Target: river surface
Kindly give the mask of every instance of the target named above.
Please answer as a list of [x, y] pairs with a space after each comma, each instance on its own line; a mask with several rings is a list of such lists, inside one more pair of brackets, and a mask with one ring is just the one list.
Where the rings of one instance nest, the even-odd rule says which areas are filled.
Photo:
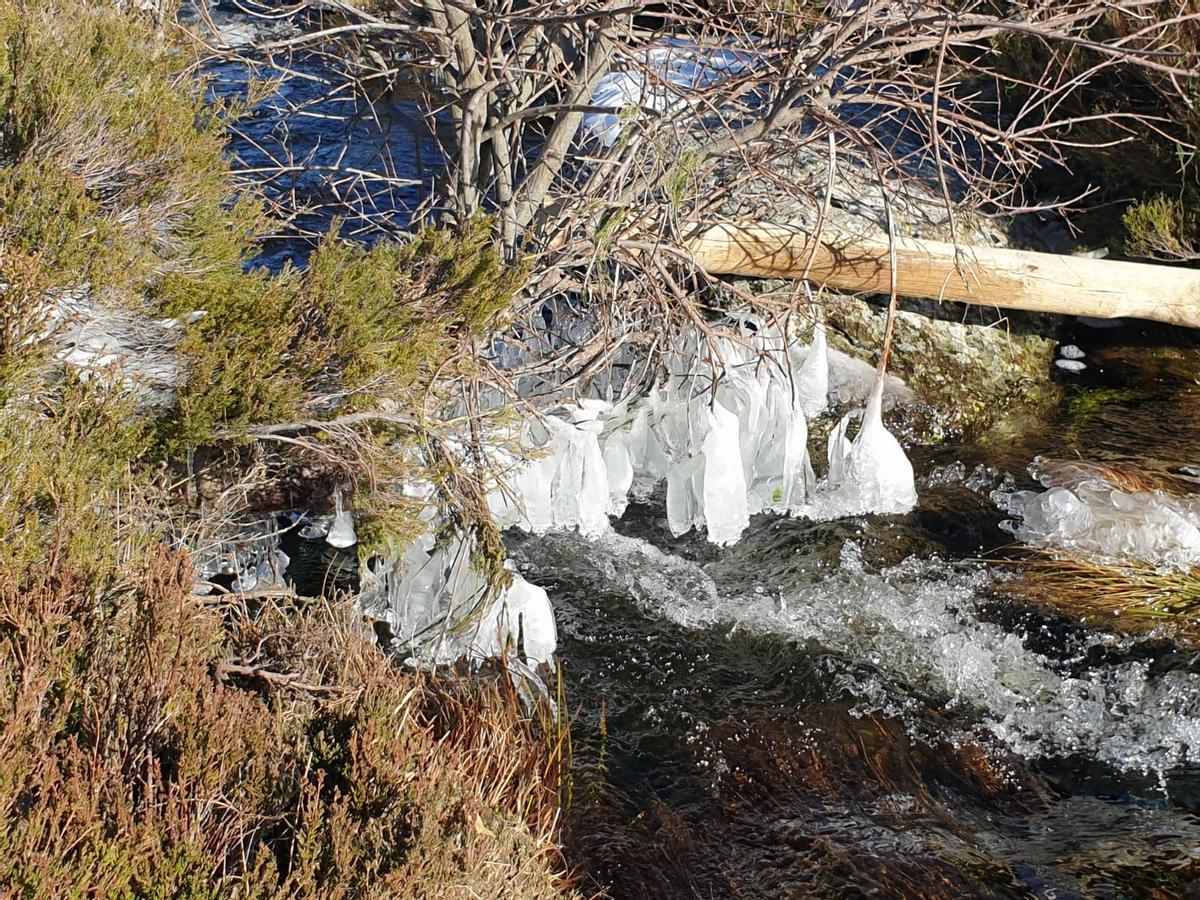
[[[585, 884], [617, 898], [942, 897], [1200, 897], [1200, 654], [1155, 632], [1128, 636], [1011, 599], [999, 587], [1014, 567], [998, 563], [1012, 539], [988, 493], [1001, 485], [1033, 486], [1024, 469], [1035, 456], [1129, 463], [1153, 472], [1193, 474], [1200, 461], [1200, 356], [1188, 334], [1132, 325], [1110, 330], [1069, 324], [1059, 339], [1082, 347], [1088, 370], [1067, 377], [1061, 409], [987, 442], [911, 448], [921, 504], [909, 515], [821, 522], [761, 515], [733, 547], [718, 550], [696, 534], [672, 537], [660, 495], [632, 505], [607, 538], [508, 535], [509, 551], [526, 578], [547, 588], [560, 626], [560, 658], [572, 720], [574, 767], [566, 807], [569, 861]], [[285, 105], [268, 101], [236, 133], [230, 149], [243, 167], [262, 170], [274, 198], [304, 211], [299, 225], [317, 231], [340, 209], [347, 232], [369, 240], [403, 225], [421, 197], [421, 185], [401, 183], [422, 149], [402, 106], [323, 97], [324, 86], [294, 77], [284, 86]], [[244, 92], [246, 68], [229, 62], [213, 69], [217, 95]], [[306, 242], [290, 233], [266, 248], [265, 264], [303, 257]], [[343, 171], [336, 177], [288, 170], [304, 159]], [[378, 178], [350, 176], [382, 157], [390, 161]], [[319, 61], [293, 57], [292, 71], [320, 73]], [[296, 568], [320, 558], [291, 546]], [[238, 16], [225, 16], [231, 40], [241, 35]]]
[[511, 538], [512, 551], [526, 577], [548, 588], [560, 622], [560, 657], [575, 716], [570, 860], [617, 897], [995, 896], [1000, 897], [1173, 897], [1200, 895], [1200, 657], [1158, 633], [1128, 637], [1009, 599], [996, 586], [1012, 569], [991, 561], [1011, 544], [988, 492], [1005, 480], [1033, 487], [1023, 468], [1035, 455], [1130, 463], [1161, 473], [1188, 472], [1197, 459], [1200, 356], [1185, 335], [1134, 326], [1109, 331], [1076, 326], [1062, 336], [1088, 351], [1089, 371], [1068, 383], [1059, 413], [1002, 442], [914, 449], [921, 505], [909, 515], [821, 522], [758, 516], [741, 542], [723, 551], [694, 536], [672, 538], [655, 499], [631, 508], [612, 537], [590, 542], [571, 535]]

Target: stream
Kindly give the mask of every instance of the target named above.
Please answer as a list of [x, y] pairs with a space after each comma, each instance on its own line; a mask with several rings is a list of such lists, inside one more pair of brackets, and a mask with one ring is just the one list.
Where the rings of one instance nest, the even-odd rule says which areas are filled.
[[[507, 534], [509, 552], [523, 576], [548, 591], [559, 629], [558, 656], [570, 708], [574, 763], [566, 810], [567, 860], [588, 886], [616, 897], [1171, 897], [1200, 895], [1200, 654], [1153, 632], [1127, 637], [1005, 596], [996, 586], [1013, 571], [1001, 561], [1013, 539], [989, 493], [1000, 486], [1032, 487], [1026, 468], [1034, 456], [1132, 463], [1151, 472], [1193, 475], [1200, 428], [1200, 350], [1193, 335], [1135, 324], [1103, 329], [1071, 323], [1058, 338], [1081, 348], [1088, 368], [1078, 374], [1051, 372], [1066, 387], [1059, 411], [990, 442], [907, 448], [916, 473], [919, 504], [909, 515], [852, 517], [826, 522], [759, 514], [738, 543], [722, 550], [695, 533], [674, 538], [666, 524], [663, 492], [631, 505], [608, 536]], [[363, 111], [350, 99], [324, 100], [301, 78], [283, 88], [304, 114], [265, 107], [235, 135], [230, 151], [251, 169], [295, 157], [358, 168], [384, 153], [396, 167], [420, 152], [419, 139], [394, 123], [384, 103]], [[335, 200], [364, 210], [342, 227], [365, 238], [399, 226], [420, 196], [417, 187], [358, 180]], [[327, 202], [328, 178], [279, 174], [267, 188], [293, 201]], [[227, 63], [215, 70], [217, 95], [245, 89], [245, 69]], [[273, 266], [303, 254], [303, 241], [269, 243], [262, 261]], [[292, 546], [293, 579], [315, 561]], [[316, 210], [306, 222], [318, 229], [325, 214]], [[355, 147], [353, 160], [337, 155], [339, 146]], [[241, 21], [227, 12], [230, 36]]]
[[994, 588], [1008, 568], [980, 560], [1011, 544], [987, 491], [1007, 476], [1025, 486], [1024, 465], [1037, 454], [1130, 463], [1166, 473], [1191, 464], [1200, 428], [1190, 410], [1200, 395], [1193, 377], [1200, 355], [1159, 329], [1094, 330], [1080, 326], [1070, 340], [1088, 351], [1093, 370], [1084, 384], [1070, 383], [1058, 415], [1001, 446], [960, 445], [913, 451], [921, 503], [909, 516], [862, 517], [822, 523], [760, 515], [739, 543], [723, 551], [694, 536], [671, 538], [659, 502], [632, 506], [611, 537], [589, 542], [572, 535], [511, 538], [512, 552], [526, 578], [548, 588], [560, 626], [559, 654], [575, 719], [571, 859], [619, 897], [939, 896], [1064, 897], [1194, 896], [1200, 863], [1200, 655], [1153, 634], [1126, 638], [999, 595]]

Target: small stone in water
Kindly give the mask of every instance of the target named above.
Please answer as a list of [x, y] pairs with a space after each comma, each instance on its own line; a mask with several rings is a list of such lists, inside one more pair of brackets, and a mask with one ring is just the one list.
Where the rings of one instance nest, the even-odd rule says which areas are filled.
[[1083, 359], [1086, 354], [1077, 346], [1072, 344], [1059, 347], [1059, 355], [1065, 359], [1074, 360]]
[[1074, 373], [1078, 373], [1087, 369], [1087, 364], [1074, 359], [1057, 359], [1054, 364], [1059, 368], [1066, 371]]

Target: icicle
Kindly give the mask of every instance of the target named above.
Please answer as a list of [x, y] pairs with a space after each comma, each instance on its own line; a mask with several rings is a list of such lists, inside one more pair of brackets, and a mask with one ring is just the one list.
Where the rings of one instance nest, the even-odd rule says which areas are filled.
[[912, 509], [917, 501], [912, 467], [899, 443], [882, 423], [882, 395], [885, 375], [881, 369], [863, 416], [863, 424], [853, 443], [846, 467], [846, 482], [855, 491], [863, 511], [879, 513], [904, 513]]
[[746, 489], [739, 440], [739, 419], [719, 402], [714, 402], [708, 414], [709, 428], [703, 444], [704, 461], [702, 499], [704, 519], [707, 527], [709, 541], [726, 546], [737, 541], [749, 523]]
[[806, 501], [809, 489], [813, 482], [808, 481], [812, 470], [807, 447], [808, 430], [804, 411], [800, 403], [796, 403], [791, 410], [790, 422], [784, 441], [784, 452], [781, 505], [786, 508]]
[[829, 356], [824, 322], [818, 322], [814, 325], [813, 339], [797, 375], [798, 400], [805, 416], [813, 418], [824, 412], [828, 402], [829, 370]]
[[702, 459], [692, 458], [684, 462], [672, 465], [667, 474], [666, 507], [668, 526], [674, 536], [678, 536], [692, 529], [696, 521], [700, 516], [699, 501], [694, 488], [695, 475], [701, 471]]
[[845, 481], [847, 464], [852, 448], [852, 444], [846, 436], [850, 423], [860, 411], [854, 410], [845, 414], [830, 434], [827, 443], [827, 458], [828, 464], [827, 483], [830, 488], [837, 488]]
[[335, 512], [333, 520], [325, 537], [326, 542], [331, 546], [340, 549], [344, 549], [352, 546], [358, 542], [354, 524], [352, 510], [343, 507], [343, 493], [340, 488], [335, 491]]
[[623, 515], [628, 502], [628, 494], [633, 482], [634, 472], [631, 460], [629, 435], [622, 431], [615, 431], [605, 442], [603, 452], [604, 466], [606, 471], [609, 491], [608, 514], [617, 517]]
[[[528, 582], [520, 575], [514, 572], [512, 576], [512, 582], [497, 605], [502, 611], [498, 620], [507, 642], [515, 646], [519, 635], [522, 652], [529, 662], [536, 664], [550, 661], [557, 648], [557, 634], [553, 611], [545, 590]], [[511, 563], [506, 563], [506, 567], [512, 568]]]
[[557, 466], [551, 487], [551, 503], [555, 528], [578, 528], [583, 535], [594, 536], [604, 533], [608, 528], [607, 512], [609, 500], [609, 491], [604, 460], [600, 450], [596, 430], [598, 423], [585, 421], [578, 426], [552, 418], [547, 419], [554, 433], [554, 458]]

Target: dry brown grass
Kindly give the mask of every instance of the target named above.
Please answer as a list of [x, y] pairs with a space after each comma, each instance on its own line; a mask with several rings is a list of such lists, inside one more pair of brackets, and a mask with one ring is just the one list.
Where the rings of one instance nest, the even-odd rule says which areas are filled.
[[1113, 565], [1067, 557], [1042, 554], [1020, 561], [1021, 573], [1017, 578], [1000, 583], [1001, 591], [1031, 602], [1047, 605], [1105, 626], [1136, 632], [1163, 626], [1175, 637], [1190, 644], [1200, 642], [1200, 567], [1189, 571], [1159, 570], [1147, 564]]
[[1103, 463], [1080, 460], [1067, 460], [1038, 458], [1038, 477], [1048, 477], [1055, 486], [1075, 487], [1087, 480], [1103, 480], [1116, 489], [1130, 493], [1159, 491], [1176, 496], [1196, 492], [1196, 485], [1130, 464], [1116, 463]]
[[347, 604], [273, 605], [252, 612], [238, 602], [206, 603], [190, 595], [191, 571], [187, 558], [161, 551], [116, 595], [98, 598], [87, 582], [55, 570], [24, 586], [0, 575], [0, 896], [224, 896], [553, 897], [568, 888], [557, 844], [558, 790], [565, 763], [561, 734], [527, 715], [508, 678], [449, 680], [397, 669], [363, 634], [361, 621]]

